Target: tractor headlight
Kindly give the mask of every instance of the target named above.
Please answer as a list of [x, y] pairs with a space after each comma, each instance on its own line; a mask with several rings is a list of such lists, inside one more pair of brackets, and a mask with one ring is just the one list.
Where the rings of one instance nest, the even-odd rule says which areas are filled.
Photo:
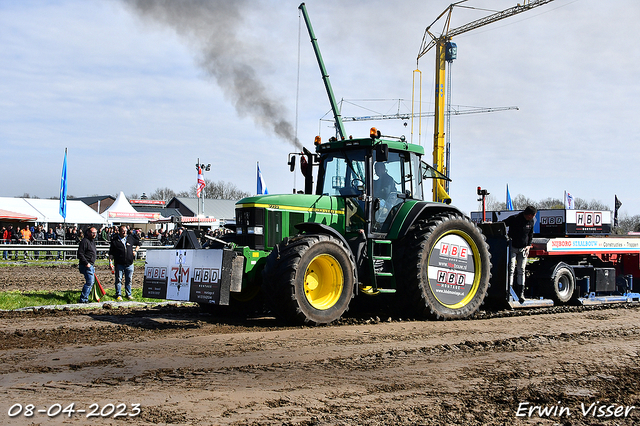
[[261, 226], [255, 226], [253, 227], [248, 227], [247, 229], [247, 233], [250, 234], [259, 235], [263, 235], [263, 227]]

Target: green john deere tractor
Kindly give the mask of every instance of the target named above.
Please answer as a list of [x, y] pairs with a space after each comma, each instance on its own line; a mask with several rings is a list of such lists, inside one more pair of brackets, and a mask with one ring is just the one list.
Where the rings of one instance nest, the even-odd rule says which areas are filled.
[[[490, 265], [490, 259], [484, 237], [479, 229], [457, 209], [446, 204], [423, 201], [423, 182], [428, 177], [443, 177], [421, 160], [423, 148], [400, 140], [383, 139], [374, 131], [371, 138], [330, 141], [316, 146], [316, 155], [308, 155], [306, 164], [317, 166], [317, 184], [314, 193], [294, 195], [269, 195], [246, 198], [237, 203], [237, 244], [268, 251], [262, 275], [262, 291], [275, 314], [291, 322], [328, 323], [340, 317], [348, 308], [353, 298], [392, 294], [406, 315], [439, 318], [465, 318], [477, 311], [487, 293]], [[307, 183], [314, 177], [307, 166]], [[259, 225], [264, 231], [254, 232]]]
[[[275, 316], [292, 323], [326, 324], [339, 319], [349, 308], [355, 298], [388, 297], [401, 307], [404, 317], [455, 319], [466, 318], [478, 311], [487, 293], [491, 267], [489, 251], [483, 234], [473, 222], [456, 208], [444, 203], [424, 201], [426, 179], [447, 179], [422, 160], [424, 149], [401, 138], [387, 137], [373, 128], [369, 137], [359, 139], [345, 138], [341, 119], [305, 8], [303, 3], [302, 8], [336, 120], [337, 136], [324, 143], [316, 139], [315, 154], [305, 149], [301, 157], [304, 161], [305, 193], [247, 197], [236, 203], [235, 241], [221, 244], [218, 248], [202, 249], [196, 238], [189, 232], [170, 250], [148, 250], [143, 291], [145, 297], [199, 302], [204, 305], [250, 305], [263, 296]], [[290, 154], [289, 163], [294, 170], [296, 159]]]
[[150, 250], [147, 255], [144, 291], [146, 297], [193, 301], [211, 306], [250, 303], [263, 294], [274, 315], [292, 323], [329, 323], [341, 317], [356, 297], [391, 297], [402, 306], [404, 316], [454, 319], [468, 317], [476, 312], [484, 300], [489, 284], [490, 258], [485, 239], [479, 228], [457, 209], [447, 204], [423, 201], [425, 178], [441, 178], [433, 168], [421, 161], [424, 148], [403, 141], [381, 138], [374, 131], [372, 137], [362, 139], [334, 140], [316, 145], [316, 153], [306, 153], [306, 187], [316, 189], [304, 194], [262, 195], [241, 199], [236, 205], [235, 241], [222, 248], [201, 249], [197, 240], [188, 238], [189, 232], [172, 250]]

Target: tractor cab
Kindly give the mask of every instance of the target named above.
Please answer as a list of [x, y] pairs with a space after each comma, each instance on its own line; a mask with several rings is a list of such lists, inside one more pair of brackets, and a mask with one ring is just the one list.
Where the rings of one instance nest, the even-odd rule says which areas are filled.
[[405, 200], [424, 200], [423, 180], [430, 177], [448, 179], [420, 159], [425, 152], [421, 146], [408, 143], [402, 138], [381, 137], [380, 132], [372, 128], [370, 138], [337, 141], [334, 137], [327, 143], [316, 142], [318, 177], [315, 195], [345, 197], [347, 232], [358, 232], [361, 228], [368, 234], [387, 234], [394, 218]]

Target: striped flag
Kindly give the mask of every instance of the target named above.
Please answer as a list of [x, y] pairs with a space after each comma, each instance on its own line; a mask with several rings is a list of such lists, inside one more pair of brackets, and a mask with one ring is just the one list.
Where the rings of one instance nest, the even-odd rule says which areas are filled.
[[268, 194], [268, 190], [259, 166], [259, 162], [257, 162], [257, 194], [260, 195]]
[[67, 150], [65, 147], [65, 153], [63, 165], [61, 178], [60, 195], [60, 200], [59, 213], [65, 220], [67, 211], [66, 207], [67, 189]]
[[200, 197], [201, 191], [206, 187], [205, 182], [203, 176], [201, 167], [198, 167], [197, 189], [197, 190], [196, 194], [199, 199]]
[[575, 208], [574, 204], [574, 200], [572, 195], [569, 192], [565, 191], [565, 209], [573, 209]]
[[512, 209], [513, 211], [513, 206], [509, 190], [508, 186], [507, 184], [506, 191], [506, 209], [511, 211]]

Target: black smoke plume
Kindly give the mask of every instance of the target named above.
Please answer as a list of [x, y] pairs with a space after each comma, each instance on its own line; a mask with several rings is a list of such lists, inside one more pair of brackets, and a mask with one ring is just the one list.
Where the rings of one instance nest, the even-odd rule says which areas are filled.
[[150, 21], [168, 26], [197, 50], [201, 67], [216, 80], [228, 100], [233, 103], [239, 116], [243, 117], [250, 116], [258, 124], [282, 137], [301, 150], [302, 146], [295, 136], [294, 128], [288, 120], [284, 118], [285, 107], [271, 95], [259, 78], [252, 64], [254, 58], [259, 55], [253, 51], [260, 49], [255, 45], [247, 46], [237, 33], [243, 30], [242, 23], [246, 0], [123, 0], [126, 5], [144, 20]]

